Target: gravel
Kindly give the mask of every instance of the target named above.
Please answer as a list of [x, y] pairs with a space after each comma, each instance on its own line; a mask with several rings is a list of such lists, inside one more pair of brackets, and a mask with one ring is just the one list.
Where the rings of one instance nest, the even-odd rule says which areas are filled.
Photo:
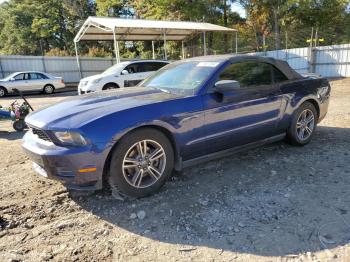
[[[350, 255], [350, 138], [350, 79], [332, 81], [333, 94], [328, 116], [319, 126], [312, 142], [307, 147], [294, 147], [281, 142], [207, 163], [185, 170], [182, 175], [173, 177], [157, 195], [139, 200], [124, 199], [116, 192], [103, 191], [88, 195], [71, 195], [60, 183], [41, 178], [32, 171], [30, 162], [21, 150], [20, 141], [23, 134], [12, 131], [10, 122], [0, 122], [0, 238], [0, 261], [222, 261], [350, 261]], [[61, 93], [59, 96], [32, 96], [28, 99], [36, 109], [65, 98]], [[7, 106], [13, 98], [0, 99], [0, 104]]]

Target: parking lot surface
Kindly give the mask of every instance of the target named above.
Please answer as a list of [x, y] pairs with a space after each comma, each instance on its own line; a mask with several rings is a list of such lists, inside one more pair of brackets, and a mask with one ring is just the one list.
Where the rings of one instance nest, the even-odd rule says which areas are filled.
[[[332, 97], [328, 115], [319, 126], [312, 142], [304, 147], [294, 147], [281, 142], [200, 165], [186, 170], [182, 175], [173, 177], [157, 195], [140, 200], [120, 199], [106, 190], [89, 196], [71, 196], [60, 183], [43, 179], [33, 172], [30, 162], [23, 153], [20, 145], [23, 134], [12, 130], [10, 122], [0, 122], [0, 261], [187, 261], [350, 261], [350, 79], [332, 81]], [[68, 92], [52, 96], [30, 95], [28, 99], [36, 109], [50, 105], [76, 93]], [[0, 105], [7, 106], [16, 97], [0, 98]]]

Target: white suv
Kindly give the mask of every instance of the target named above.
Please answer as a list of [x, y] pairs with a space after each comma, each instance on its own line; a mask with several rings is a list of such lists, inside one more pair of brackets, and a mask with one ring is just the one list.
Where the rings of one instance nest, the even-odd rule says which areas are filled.
[[97, 91], [134, 86], [146, 78], [151, 74], [170, 63], [166, 61], [154, 60], [144, 60], [142, 61], [132, 61], [122, 62], [113, 66], [109, 68], [101, 74], [88, 77], [81, 79], [78, 88], [78, 93], [83, 94]]

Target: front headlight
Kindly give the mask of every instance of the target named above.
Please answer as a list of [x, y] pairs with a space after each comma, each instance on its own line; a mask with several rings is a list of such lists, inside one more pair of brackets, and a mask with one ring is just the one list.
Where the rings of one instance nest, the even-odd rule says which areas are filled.
[[56, 138], [64, 145], [79, 146], [83, 146], [87, 144], [87, 142], [83, 136], [79, 133], [78, 132], [62, 131], [55, 131], [57, 132], [53, 132]]
[[99, 83], [102, 79], [103, 78], [99, 78], [92, 81], [93, 84]]

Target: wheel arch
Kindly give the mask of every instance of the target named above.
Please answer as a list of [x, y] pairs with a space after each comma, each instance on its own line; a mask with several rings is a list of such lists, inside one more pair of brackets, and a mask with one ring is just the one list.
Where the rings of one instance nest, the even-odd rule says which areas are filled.
[[5, 86], [1, 86], [0, 84], [0, 88], [1, 88], [5, 89], [6, 93], [9, 93], [9, 91]]
[[112, 85], [117, 87], [115, 88], [120, 88], [120, 85], [118, 83], [112, 82], [107, 82], [107, 83], [103, 85], [102, 90], [106, 90], [105, 89], [108, 85]]
[[151, 124], [147, 124], [130, 129], [120, 135], [119, 135], [117, 140], [111, 147], [106, 158], [103, 169], [102, 179], [103, 187], [104, 187], [108, 184], [107, 180], [109, 172], [108, 172], [110, 167], [112, 155], [115, 149], [119, 144], [119, 141], [127, 135], [128, 135], [133, 132], [146, 128], [155, 129], [163, 133], [168, 139], [173, 147], [174, 153], [175, 170], [180, 170], [181, 168], [181, 162], [180, 151], [175, 137], [170, 130], [162, 125], [153, 123]]
[[311, 99], [313, 98], [309, 99], [308, 99], [304, 101], [303, 102], [302, 104], [306, 102], [308, 102], [314, 105], [317, 112], [317, 116], [320, 117], [320, 107], [317, 101], [315, 100], [317, 99]]

